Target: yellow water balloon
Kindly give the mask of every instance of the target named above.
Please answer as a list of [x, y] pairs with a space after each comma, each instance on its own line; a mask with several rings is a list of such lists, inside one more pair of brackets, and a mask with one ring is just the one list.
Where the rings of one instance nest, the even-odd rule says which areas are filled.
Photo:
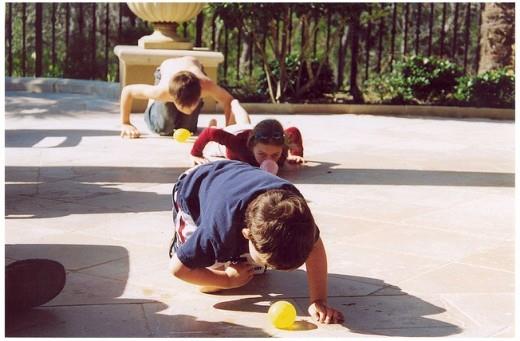
[[284, 329], [288, 328], [295, 322], [296, 316], [296, 309], [292, 304], [287, 301], [278, 301], [271, 305], [268, 311], [268, 316], [270, 320], [275, 327], [280, 329]]
[[177, 129], [174, 131], [173, 138], [178, 142], [184, 142], [191, 136], [191, 132], [188, 130], [184, 128], [179, 128], [181, 129]]

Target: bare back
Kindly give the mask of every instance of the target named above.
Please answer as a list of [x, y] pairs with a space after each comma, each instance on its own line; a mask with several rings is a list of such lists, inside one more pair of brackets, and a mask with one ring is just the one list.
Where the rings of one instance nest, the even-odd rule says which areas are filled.
[[211, 81], [209, 77], [204, 74], [202, 66], [198, 60], [193, 57], [185, 57], [175, 58], [164, 60], [160, 66], [160, 71], [161, 77], [160, 81], [158, 85], [162, 88], [168, 88], [168, 84], [171, 78], [177, 73], [183, 71], [187, 71], [192, 72], [195, 76], [201, 80], [201, 86], [204, 91], [204, 86], [205, 81]]
[[[186, 57], [172, 58], [163, 61], [160, 66], [160, 79], [158, 84], [150, 87], [149, 92], [144, 97], [149, 99], [149, 107], [154, 100], [158, 100], [162, 102], [174, 102], [174, 98], [169, 92], [169, 83], [175, 74], [182, 71], [188, 71], [194, 74], [200, 80], [201, 93], [201, 97], [210, 97], [223, 106], [227, 124], [234, 123], [234, 118], [230, 119], [232, 112], [231, 107], [231, 103], [233, 96], [223, 88], [217, 84], [204, 73], [202, 64], [195, 58], [187, 55]], [[249, 118], [243, 121], [249, 123]]]

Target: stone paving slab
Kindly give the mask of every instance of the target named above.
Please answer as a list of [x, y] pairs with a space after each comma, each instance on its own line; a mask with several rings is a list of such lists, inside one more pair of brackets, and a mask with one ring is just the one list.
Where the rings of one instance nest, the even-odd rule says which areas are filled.
[[[139, 140], [124, 140], [119, 137], [118, 101], [82, 94], [7, 92], [5, 98], [5, 225], [6, 263], [33, 257], [47, 257], [64, 263], [68, 280], [62, 293], [47, 304], [17, 317], [7, 316], [6, 336], [85, 337], [371, 337], [390, 336], [415, 337], [513, 337], [515, 332], [514, 299], [515, 250], [514, 231], [514, 122], [470, 119], [406, 118], [360, 115], [277, 115], [284, 126], [296, 125], [302, 130], [307, 165], [283, 170], [280, 174], [295, 183], [307, 199], [321, 231], [328, 256], [330, 303], [345, 313], [346, 321], [340, 325], [318, 325], [306, 314], [308, 294], [304, 267], [289, 273], [270, 271], [241, 288], [214, 294], [201, 294], [196, 288], [173, 278], [167, 271], [167, 250], [171, 226], [171, 187], [178, 175], [189, 167], [190, 143], [180, 144], [167, 137], [157, 137], [148, 132], [140, 114], [131, 117], [143, 135]], [[270, 325], [265, 315], [270, 303], [282, 299], [293, 301], [299, 318], [291, 330], [279, 330]], [[200, 128], [216, 117], [222, 126], [223, 115], [203, 114], [200, 118]], [[254, 114], [253, 124], [272, 115]]]

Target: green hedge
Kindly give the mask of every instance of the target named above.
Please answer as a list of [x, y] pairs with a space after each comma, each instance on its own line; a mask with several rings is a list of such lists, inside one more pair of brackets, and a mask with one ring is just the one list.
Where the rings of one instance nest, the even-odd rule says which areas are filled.
[[514, 108], [515, 102], [515, 79], [514, 74], [511, 69], [505, 68], [493, 70], [474, 76], [466, 76], [458, 78], [458, 83], [454, 97], [459, 101], [461, 105], [466, 105], [480, 107]]
[[463, 75], [461, 68], [452, 62], [434, 57], [412, 56], [404, 59], [395, 63], [393, 71], [382, 75], [373, 79], [367, 83], [366, 88], [367, 92], [375, 94], [381, 102], [385, 103], [400, 104], [438, 104], [446, 102], [454, 91], [457, 82], [457, 78]]
[[433, 57], [413, 56], [404, 59], [395, 63], [394, 71], [385, 73], [366, 82], [364, 90], [369, 102], [374, 102], [390, 104], [423, 104], [510, 108], [514, 108], [514, 75], [512, 70], [505, 68], [488, 72], [474, 76], [464, 75], [460, 67], [448, 60]]

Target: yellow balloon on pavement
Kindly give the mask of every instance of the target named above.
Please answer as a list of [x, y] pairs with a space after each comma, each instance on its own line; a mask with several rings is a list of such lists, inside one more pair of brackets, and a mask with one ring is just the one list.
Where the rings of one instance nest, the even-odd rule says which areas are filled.
[[286, 301], [278, 301], [271, 305], [268, 311], [268, 316], [273, 325], [277, 328], [282, 329], [289, 328], [294, 322], [296, 318], [296, 310], [294, 306], [290, 303]]
[[184, 142], [191, 136], [191, 132], [188, 130], [184, 128], [179, 128], [181, 129], [177, 129], [174, 131], [173, 138], [178, 142]]

